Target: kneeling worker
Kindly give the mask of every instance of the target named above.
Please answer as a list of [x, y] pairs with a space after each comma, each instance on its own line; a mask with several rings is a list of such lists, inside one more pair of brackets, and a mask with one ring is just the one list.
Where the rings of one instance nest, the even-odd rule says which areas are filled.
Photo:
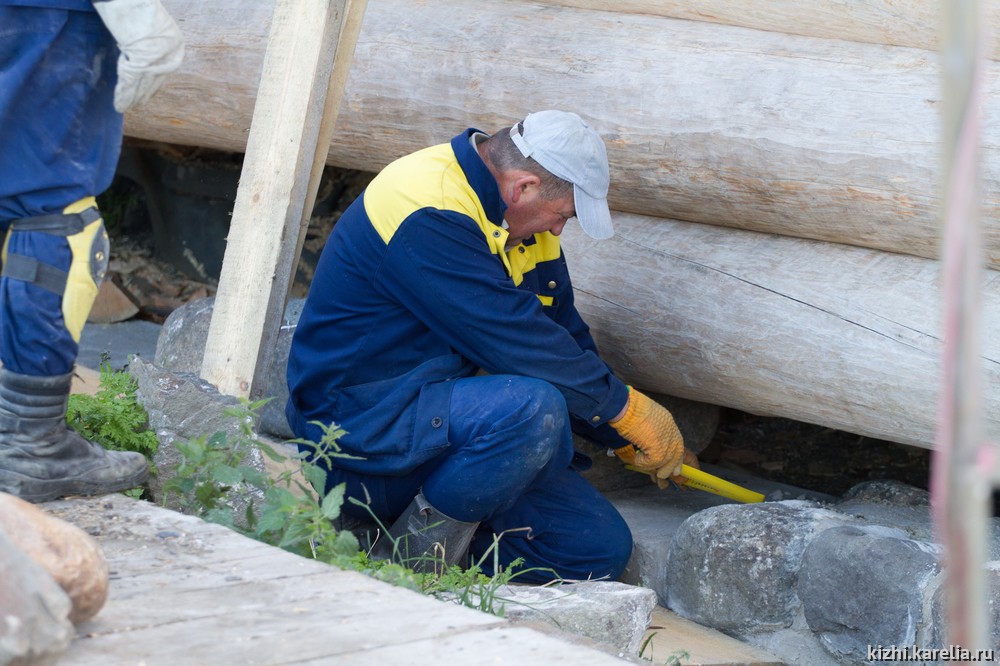
[[[502, 568], [517, 558], [524, 559], [522, 581], [619, 577], [633, 549], [630, 530], [613, 506], [573, 469], [587, 458], [574, 452], [572, 430], [613, 451], [623, 460], [662, 481], [679, 473], [681, 463], [696, 464], [667, 409], [620, 381], [598, 355], [594, 341], [574, 305], [573, 291], [558, 235], [576, 217], [585, 232], [601, 240], [613, 234], [607, 202], [609, 171], [604, 142], [576, 113], [540, 111], [491, 136], [470, 128], [446, 143], [421, 150], [389, 164], [339, 219], [323, 252], [291, 346], [288, 370], [290, 397], [285, 413], [296, 436], [319, 442], [322, 424], [336, 423], [347, 431], [338, 444], [352, 458], [333, 458], [327, 469], [327, 490], [345, 482], [348, 496], [365, 501], [410, 558], [442, 552], [446, 564], [458, 563], [467, 551], [477, 560], [497, 543]], [[344, 511], [365, 518], [364, 509], [345, 502]]]

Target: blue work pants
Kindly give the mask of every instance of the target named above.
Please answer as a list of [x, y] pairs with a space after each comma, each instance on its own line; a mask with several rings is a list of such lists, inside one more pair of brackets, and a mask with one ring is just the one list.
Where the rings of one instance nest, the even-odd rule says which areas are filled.
[[[502, 568], [518, 557], [524, 559], [517, 581], [542, 582], [558, 577], [569, 580], [620, 577], [633, 550], [630, 530], [616, 509], [569, 465], [573, 457], [573, 442], [565, 400], [555, 387], [539, 379], [500, 375], [456, 379], [449, 411], [449, 449], [405, 476], [373, 476], [332, 469], [330, 484], [346, 483], [348, 495], [368, 504], [375, 515], [388, 525], [401, 513], [421, 489], [431, 505], [448, 517], [467, 522], [482, 522], [469, 554], [489, 574], [493, 573], [494, 554]], [[370, 517], [364, 509], [347, 503], [344, 512], [363, 518]]]
[[92, 227], [74, 240], [64, 234], [27, 230], [10, 230], [17, 220], [64, 212], [70, 205], [103, 192], [113, 180], [122, 141], [122, 115], [113, 108], [118, 47], [96, 13], [38, 7], [0, 6], [0, 24], [4, 33], [0, 45], [0, 242], [4, 242], [0, 263], [13, 253], [61, 272], [72, 272], [65, 292], [43, 288], [24, 277], [0, 276], [0, 360], [7, 370], [34, 376], [56, 376], [70, 372], [77, 357], [80, 329], [95, 295], [75, 274], [82, 272], [103, 273], [102, 266], [72, 268], [73, 263], [107, 262], [106, 247], [99, 252], [91, 240], [106, 237], [103, 228]]

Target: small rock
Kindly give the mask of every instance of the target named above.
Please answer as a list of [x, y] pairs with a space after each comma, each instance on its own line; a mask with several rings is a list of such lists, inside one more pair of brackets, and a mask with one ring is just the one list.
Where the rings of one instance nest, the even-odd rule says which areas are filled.
[[925, 490], [921, 489], [893, 480], [874, 480], [855, 485], [845, 493], [841, 500], [843, 502], [873, 503], [878, 502], [886, 503], [898, 506], [929, 506], [930, 502], [929, 493]]
[[[240, 402], [236, 397], [221, 395], [215, 387], [193, 373], [171, 372], [136, 356], [129, 368], [129, 373], [138, 380], [137, 399], [148, 412], [150, 427], [156, 434], [160, 444], [153, 461], [158, 472], [157, 476], [150, 479], [149, 486], [155, 501], [162, 502], [164, 498], [164, 484], [175, 475], [182, 457], [174, 442], [212, 437], [217, 433], [223, 433], [229, 442], [241, 442], [242, 430], [246, 423], [239, 417], [225, 413], [231, 408], [239, 408]], [[259, 507], [263, 502], [263, 490], [241, 484], [231, 489], [225, 503], [233, 509], [235, 521], [245, 521], [246, 510], [252, 503]], [[243, 464], [261, 472], [266, 470], [264, 455], [258, 447], [251, 445], [246, 449]], [[183, 509], [175, 503], [167, 501], [168, 508]]]
[[838, 659], [859, 663], [867, 659], [867, 647], [871, 645], [890, 646], [917, 645], [918, 631], [924, 619], [923, 606], [924, 590], [939, 571], [938, 547], [889, 534], [900, 531], [876, 527], [834, 527], [817, 536], [805, 549], [798, 583], [798, 592], [808, 624], [826, 648]]
[[502, 586], [495, 591], [494, 611], [498, 611], [501, 605], [503, 617], [515, 622], [544, 622], [570, 633], [589, 638], [630, 656], [637, 656], [657, 602], [656, 593], [650, 589], [609, 581], [586, 581], [554, 586]]
[[72, 605], [68, 618], [74, 624], [88, 620], [97, 614], [106, 601], [109, 575], [108, 564], [98, 543], [84, 531], [77, 527], [50, 515], [40, 508], [7, 493], [0, 493], [0, 525], [13, 543], [50, 574], [70, 598]]
[[4, 530], [0, 527], [0, 664], [26, 664], [46, 666], [53, 663], [63, 654], [73, 638], [74, 628], [68, 617], [73, 603], [48, 572], [13, 543]]

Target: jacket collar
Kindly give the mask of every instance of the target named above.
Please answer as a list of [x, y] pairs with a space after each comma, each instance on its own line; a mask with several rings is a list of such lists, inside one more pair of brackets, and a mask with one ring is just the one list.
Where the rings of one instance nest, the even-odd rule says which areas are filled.
[[504, 218], [506, 206], [501, 196], [497, 182], [471, 143], [471, 138], [474, 133], [483, 133], [473, 128], [469, 129], [451, 139], [451, 145], [458, 162], [471, 186], [477, 195], [489, 220], [497, 226], [501, 226]]

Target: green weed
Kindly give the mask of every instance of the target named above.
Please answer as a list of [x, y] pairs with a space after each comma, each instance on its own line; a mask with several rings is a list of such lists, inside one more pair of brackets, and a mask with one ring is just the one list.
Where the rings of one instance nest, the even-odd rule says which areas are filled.
[[67, 425], [86, 438], [112, 450], [140, 452], [151, 460], [159, 446], [155, 433], [148, 429], [148, 414], [136, 398], [137, 383], [134, 377], [123, 371], [112, 370], [106, 359], [100, 366], [100, 385], [94, 396], [75, 394], [69, 396], [67, 411]]
[[[244, 462], [252, 446], [275, 462], [284, 463], [290, 460], [254, 435], [252, 413], [264, 403], [260, 402], [226, 410], [228, 415], [240, 420], [239, 436], [232, 438], [221, 432], [213, 435], [175, 444], [182, 458], [173, 477], [164, 484], [164, 502], [171, 501], [183, 511], [226, 526], [247, 536], [294, 553], [365, 574], [382, 581], [503, 616], [503, 600], [496, 595], [498, 590], [529, 570], [520, 570], [521, 560], [513, 561], [506, 569], [500, 566], [497, 550], [498, 536], [486, 555], [466, 568], [457, 566], [445, 567], [442, 559], [425, 574], [411, 570], [416, 561], [393, 561], [370, 558], [351, 531], [336, 529], [335, 522], [340, 516], [346, 488], [342, 483], [321, 496], [313, 490], [325, 488], [325, 471], [316, 463], [326, 457], [345, 457], [336, 442], [345, 432], [335, 425], [316, 424], [324, 430], [320, 443], [297, 440], [290, 442], [313, 449], [312, 461], [302, 454], [295, 456], [295, 465], [275, 477], [259, 472]], [[264, 502], [251, 503], [241, 521], [237, 521], [232, 508], [223, 501], [239, 486], [255, 488], [263, 492]], [[493, 577], [482, 573], [487, 557], [492, 557]]]

